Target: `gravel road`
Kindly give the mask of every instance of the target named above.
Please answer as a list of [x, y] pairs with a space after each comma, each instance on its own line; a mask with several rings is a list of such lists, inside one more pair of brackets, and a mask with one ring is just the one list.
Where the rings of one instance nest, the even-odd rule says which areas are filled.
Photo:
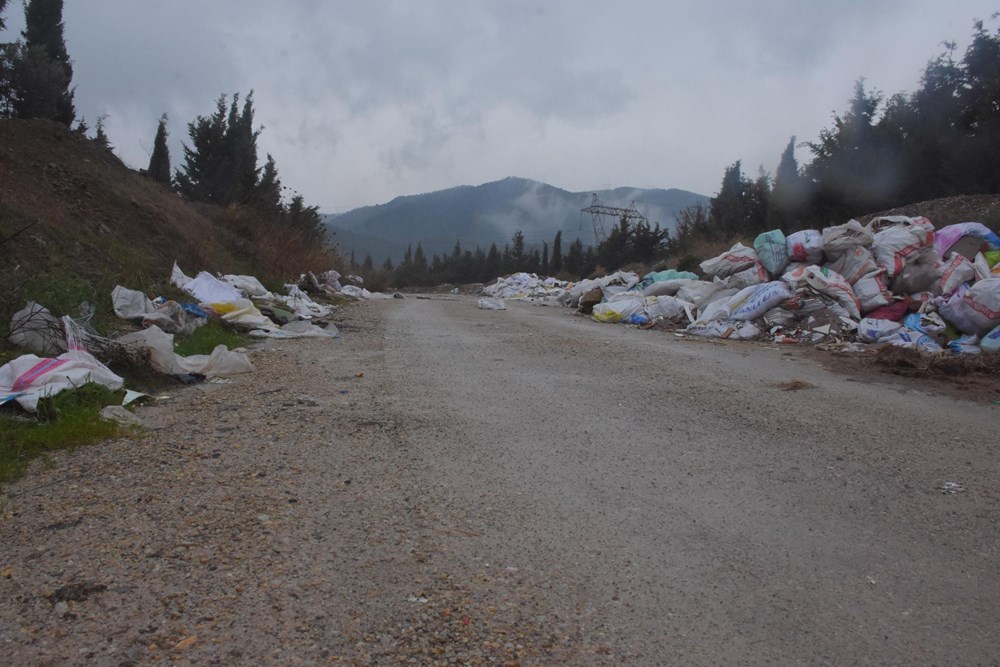
[[673, 664], [997, 664], [1000, 656], [1000, 464], [996, 452], [997, 407], [827, 372], [806, 356], [765, 345], [698, 341], [577, 318], [565, 310], [508, 302], [508, 311], [479, 311], [472, 297], [440, 296], [363, 304], [341, 311], [341, 339], [267, 342], [252, 352], [256, 372], [229, 382], [184, 388], [138, 412], [147, 428], [142, 435], [55, 455], [0, 496], [0, 663], [13, 665], [334, 664], [668, 665]]

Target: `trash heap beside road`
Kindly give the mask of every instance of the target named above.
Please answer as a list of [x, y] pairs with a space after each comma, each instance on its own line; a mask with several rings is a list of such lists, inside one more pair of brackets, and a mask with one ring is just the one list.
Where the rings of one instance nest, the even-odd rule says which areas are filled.
[[182, 356], [174, 352], [174, 335], [188, 335], [211, 318], [217, 318], [254, 336], [284, 339], [307, 337], [335, 338], [340, 334], [335, 325], [321, 320], [331, 314], [331, 307], [314, 302], [297, 284], [285, 284], [285, 295], [271, 293], [253, 276], [227, 275], [216, 277], [204, 270], [191, 279], [175, 263], [170, 281], [193, 298], [192, 302], [183, 304], [160, 297], [153, 299], [141, 292], [117, 285], [111, 293], [112, 306], [117, 317], [138, 323], [142, 329], [112, 339], [99, 336], [89, 325], [89, 319], [56, 318], [42, 305], [32, 302], [11, 317], [9, 341], [46, 357], [25, 354], [0, 367], [0, 404], [14, 401], [30, 412], [35, 412], [39, 399], [92, 381], [115, 390], [122, 388], [123, 379], [111, 371], [98, 357], [119, 356], [143, 361], [160, 373], [186, 379], [223, 378], [252, 371], [253, 367], [244, 350], [231, 350], [220, 344], [210, 354]]
[[[802, 230], [786, 236], [778, 229], [757, 235], [751, 247], [738, 242], [727, 251], [700, 264], [701, 275], [671, 270], [640, 275], [625, 271], [560, 287], [562, 302], [599, 322], [650, 326], [663, 322], [688, 335], [717, 338], [769, 340], [780, 343], [834, 343], [845, 349], [864, 349], [859, 343], [891, 344], [927, 352], [950, 351], [969, 354], [1000, 349], [1000, 236], [981, 223], [965, 222], [936, 229], [927, 217], [882, 216], [865, 225], [856, 220], [821, 230]], [[484, 289], [486, 296], [526, 295], [549, 280], [517, 273]]]
[[551, 277], [541, 278], [537, 275], [522, 272], [498, 279], [493, 283], [483, 288], [482, 292], [484, 296], [496, 299], [506, 299], [519, 300], [556, 305], [560, 304], [569, 283]]

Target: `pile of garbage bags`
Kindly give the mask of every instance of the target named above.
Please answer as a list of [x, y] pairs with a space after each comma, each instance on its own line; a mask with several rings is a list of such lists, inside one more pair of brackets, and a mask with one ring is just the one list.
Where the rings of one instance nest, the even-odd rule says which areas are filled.
[[493, 283], [484, 287], [482, 291], [483, 295], [495, 299], [510, 299], [546, 303], [558, 304], [565, 294], [568, 283], [551, 277], [541, 278], [537, 275], [522, 272], [499, 278]]
[[175, 263], [170, 280], [193, 298], [193, 302], [183, 304], [160, 297], [153, 300], [141, 292], [117, 285], [111, 295], [113, 310], [119, 317], [139, 323], [142, 329], [112, 339], [102, 338], [89, 326], [87, 318], [75, 321], [68, 317], [57, 319], [44, 306], [32, 302], [12, 316], [9, 339], [12, 343], [42, 355], [25, 354], [0, 367], [0, 405], [12, 400], [30, 412], [35, 412], [39, 399], [92, 381], [115, 390], [122, 388], [123, 380], [94, 356], [94, 350], [124, 354], [133, 359], [141, 359], [157, 371], [169, 375], [188, 378], [222, 378], [252, 371], [253, 367], [245, 351], [229, 349], [220, 344], [208, 355], [180, 356], [174, 352], [174, 334], [188, 335], [213, 316], [246, 330], [250, 335], [275, 338], [338, 337], [338, 330], [333, 324], [319, 325], [315, 321], [330, 314], [331, 308], [315, 302], [295, 284], [285, 285], [286, 295], [271, 294], [254, 276], [227, 275], [218, 277], [202, 270], [194, 279], [186, 276]]
[[890, 344], [930, 351], [950, 350], [967, 354], [997, 349], [1000, 338], [1000, 236], [981, 223], [967, 222], [936, 229], [926, 217], [882, 216], [865, 225], [856, 220], [821, 230], [802, 230], [786, 236], [778, 229], [759, 234], [750, 247], [738, 242], [726, 252], [700, 263], [702, 278], [690, 272], [664, 271], [643, 276], [621, 271], [599, 279], [582, 281], [567, 288], [564, 303], [592, 316], [595, 321], [643, 325], [658, 321], [672, 323], [691, 335], [720, 338], [772, 340], [778, 342], [852, 342]]

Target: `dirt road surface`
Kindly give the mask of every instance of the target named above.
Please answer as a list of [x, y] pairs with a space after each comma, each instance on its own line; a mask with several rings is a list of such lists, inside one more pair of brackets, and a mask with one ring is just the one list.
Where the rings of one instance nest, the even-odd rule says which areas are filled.
[[439, 296], [371, 303], [345, 309], [340, 340], [268, 342], [252, 353], [257, 371], [231, 382], [184, 388], [140, 411], [147, 434], [59, 454], [7, 489], [0, 503], [0, 654], [9, 665], [342, 664], [670, 665], [675, 664], [996, 664], [1000, 655], [1000, 472], [996, 433], [1000, 407], [827, 372], [809, 358], [769, 346], [684, 340], [662, 332], [597, 324], [563, 310], [508, 302], [508, 311], [479, 311], [473, 297]]

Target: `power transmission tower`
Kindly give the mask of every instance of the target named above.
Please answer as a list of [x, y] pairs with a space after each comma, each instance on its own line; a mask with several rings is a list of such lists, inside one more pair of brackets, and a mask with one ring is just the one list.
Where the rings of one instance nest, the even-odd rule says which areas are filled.
[[626, 208], [606, 206], [600, 203], [598, 196], [595, 192], [592, 196], [591, 206], [581, 209], [583, 213], [592, 213], [593, 226], [595, 241], [599, 244], [608, 238], [604, 225], [604, 217], [609, 216], [621, 221], [635, 220], [648, 223], [648, 221], [637, 209], [634, 201]]

